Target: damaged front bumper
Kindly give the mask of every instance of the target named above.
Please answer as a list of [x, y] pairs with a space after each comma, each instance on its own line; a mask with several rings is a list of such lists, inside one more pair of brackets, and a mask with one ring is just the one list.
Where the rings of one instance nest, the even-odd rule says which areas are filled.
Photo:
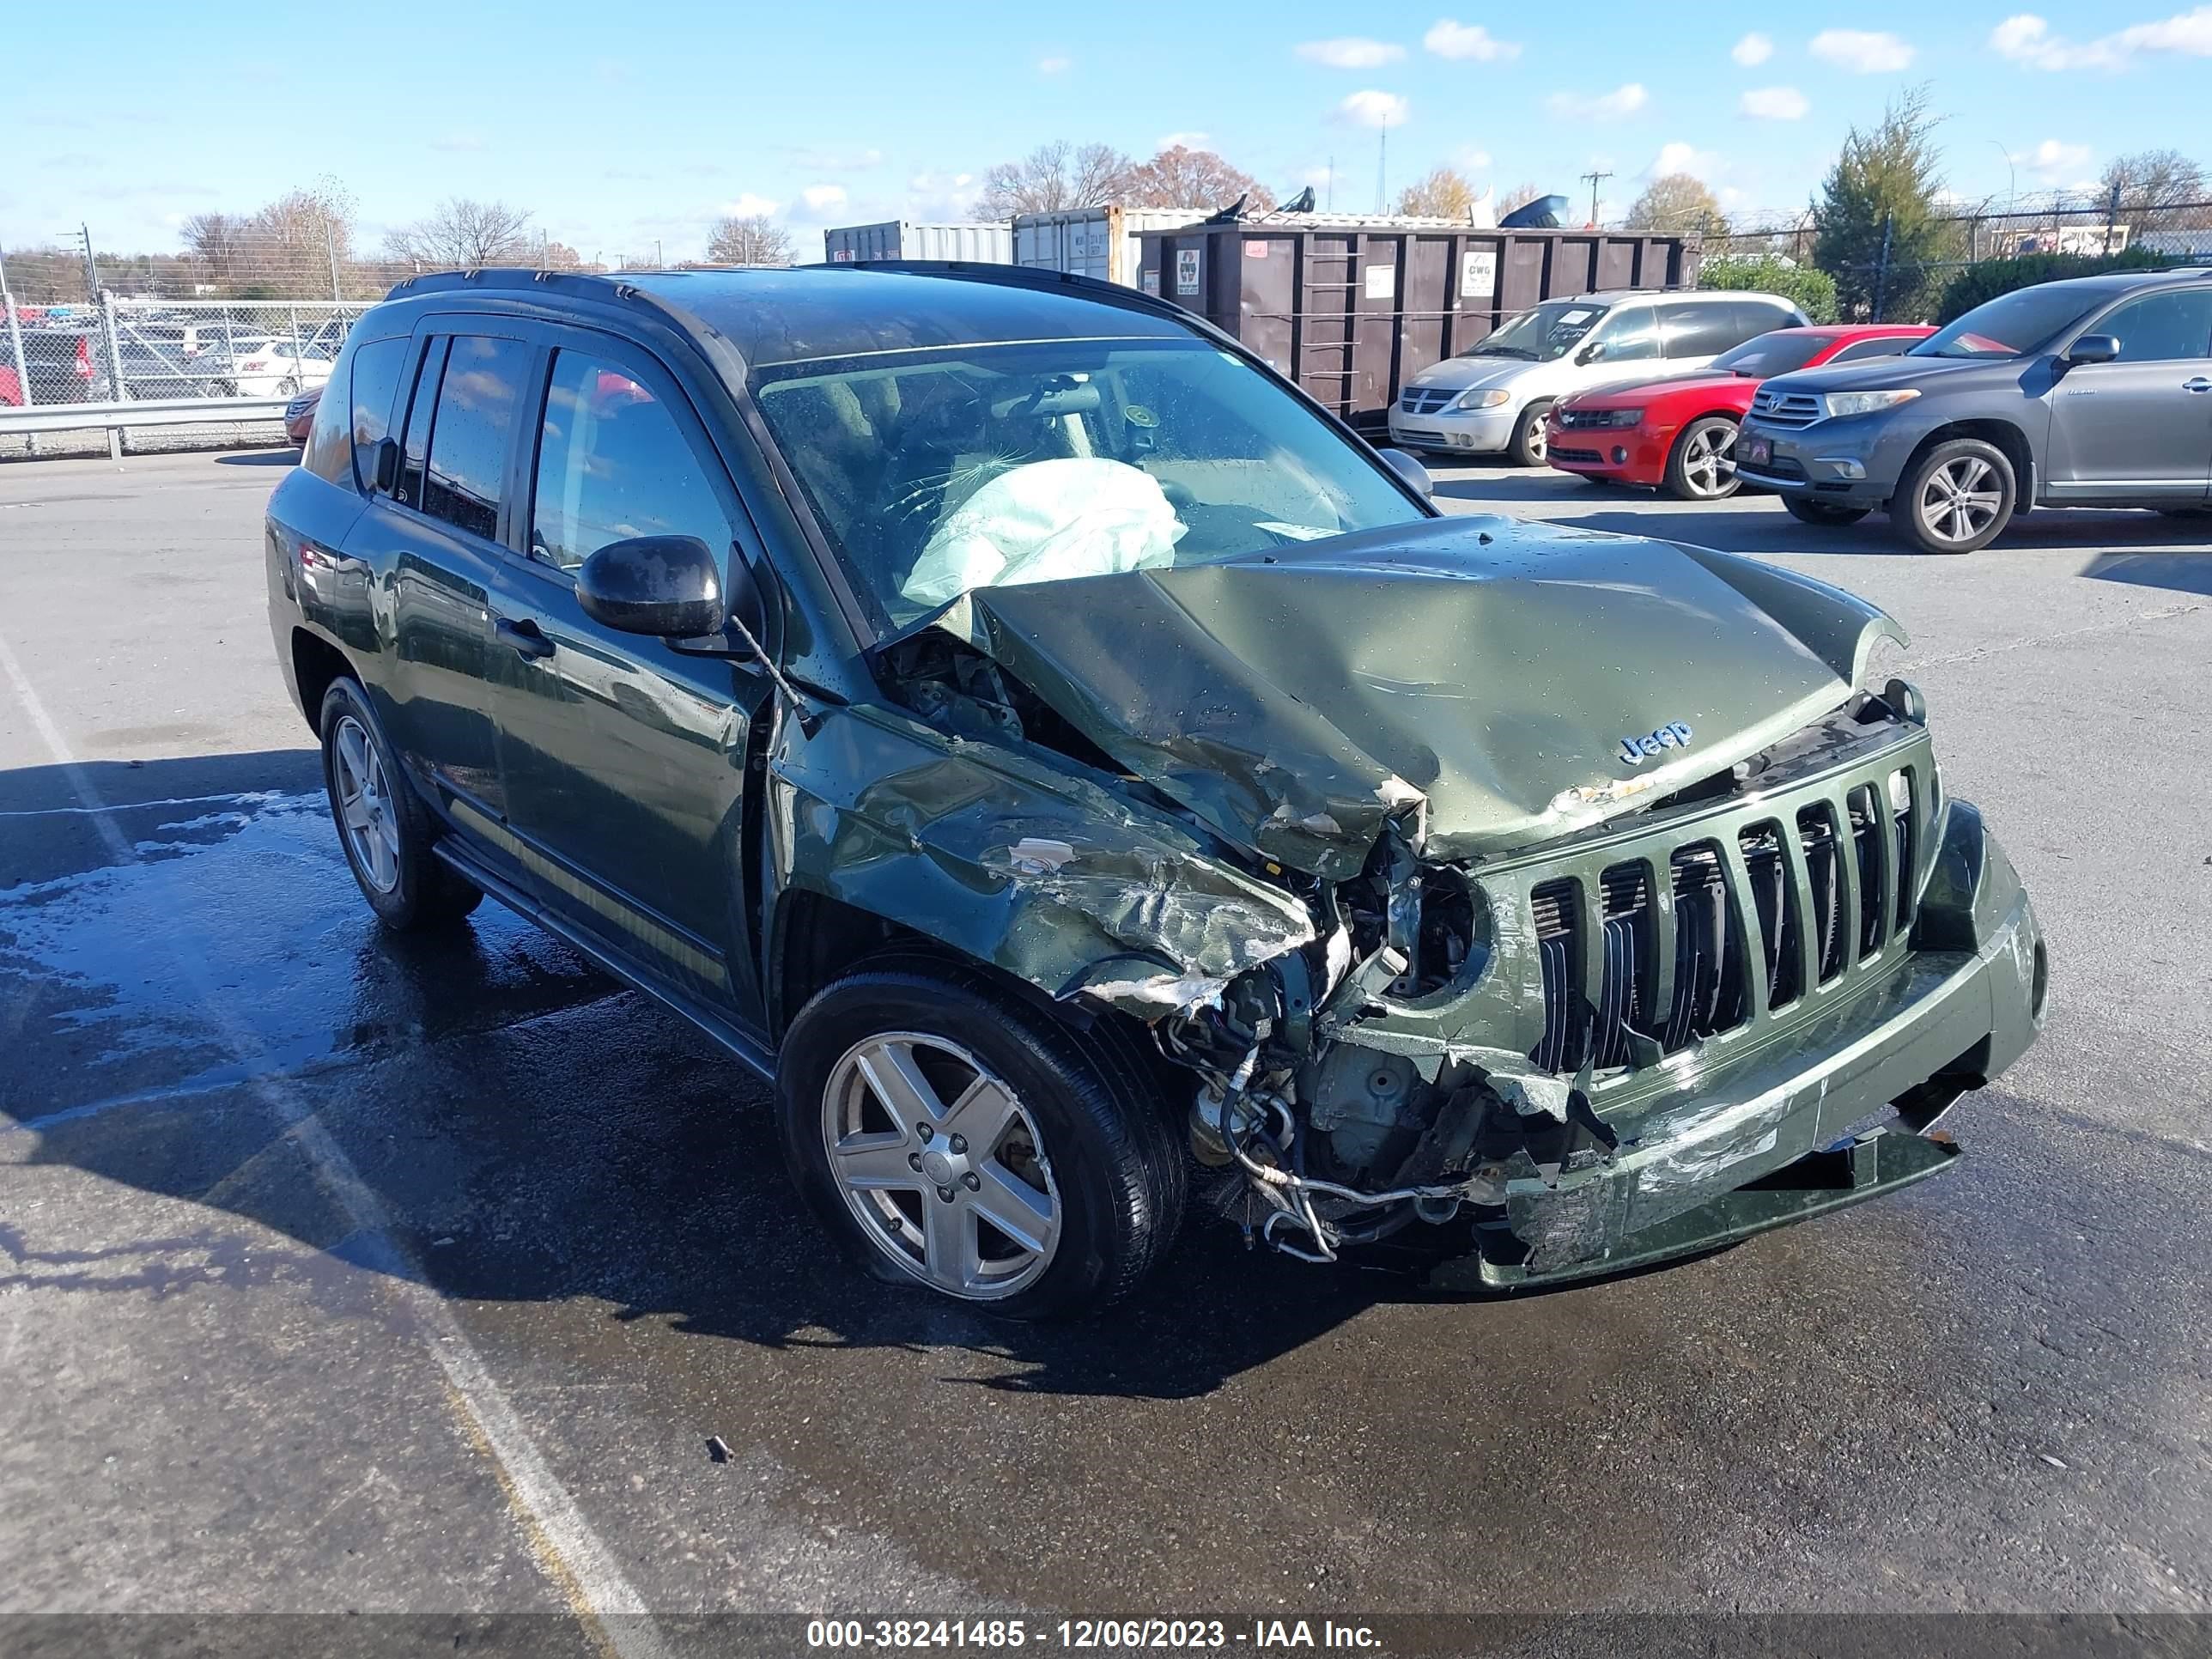
[[[1923, 939], [1843, 1004], [1765, 1045], [1705, 1070], [1681, 1105], [1650, 1113], [1607, 1158], [1548, 1177], [1523, 1170], [1507, 1181], [1501, 1213], [1477, 1231], [1478, 1251], [1434, 1268], [1430, 1281], [1442, 1287], [1522, 1288], [1559, 1284], [1693, 1254], [1886, 1193], [1948, 1168], [1957, 1149], [1928, 1133], [1959, 1095], [1996, 1076], [2027, 1048], [2041, 1023], [2047, 973], [2045, 948], [2029, 900], [2011, 866], [1971, 805], [1954, 802], [1920, 917]], [[1608, 1108], [1601, 1088], [1593, 1100], [1601, 1116]]]

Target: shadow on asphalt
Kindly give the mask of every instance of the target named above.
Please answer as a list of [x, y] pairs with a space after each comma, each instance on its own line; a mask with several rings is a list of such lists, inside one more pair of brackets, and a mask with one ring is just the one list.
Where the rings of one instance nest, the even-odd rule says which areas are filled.
[[[1183, 1243], [1136, 1301], [1091, 1322], [1034, 1327], [992, 1321], [867, 1277], [838, 1259], [783, 1176], [769, 1089], [679, 1018], [607, 980], [574, 951], [491, 903], [444, 937], [396, 939], [374, 926], [337, 850], [312, 750], [85, 767], [135, 857], [117, 860], [59, 767], [0, 773], [9, 850], [0, 883], [0, 1048], [14, 1051], [0, 1086], [0, 1136], [37, 1135], [28, 1163], [61, 1165], [276, 1229], [301, 1247], [289, 1265], [215, 1224], [205, 1276], [286, 1277], [329, 1282], [331, 1258], [382, 1272], [416, 1273], [447, 1297], [501, 1303], [589, 1301], [611, 1305], [616, 1324], [641, 1320], [769, 1348], [961, 1347], [986, 1362], [955, 1381], [1008, 1392], [1182, 1398], [1206, 1394], [1383, 1301], [1485, 1301], [1426, 1291], [1404, 1271], [1318, 1270], [1243, 1244], [1195, 1193]], [[310, 1113], [343, 1148], [405, 1249], [359, 1236], [285, 1126]], [[126, 1262], [51, 1263], [0, 1231], [0, 1291], [15, 1269], [95, 1289], [146, 1287]]]
[[231, 466], [264, 467], [289, 467], [298, 464], [301, 452], [299, 448], [289, 445], [282, 449], [264, 451], [246, 451], [216, 455], [215, 459], [218, 465]]

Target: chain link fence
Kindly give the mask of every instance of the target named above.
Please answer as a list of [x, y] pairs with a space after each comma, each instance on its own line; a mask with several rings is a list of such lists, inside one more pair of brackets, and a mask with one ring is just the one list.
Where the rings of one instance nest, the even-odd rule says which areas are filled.
[[[222, 407], [226, 400], [287, 398], [324, 385], [350, 327], [372, 301], [121, 299], [105, 293], [95, 302], [0, 301], [0, 409], [64, 410], [58, 406], [205, 402], [207, 422], [165, 425], [158, 439], [143, 432], [123, 441], [131, 445], [279, 441], [281, 423], [263, 420], [243, 423]], [[79, 453], [106, 447], [112, 411], [88, 407], [83, 430], [0, 435], [0, 454]]]
[[[2212, 199], [2134, 204], [2115, 197], [2056, 197], [1933, 218], [1908, 234], [1887, 220], [1855, 239], [1832, 239], [1826, 248], [1809, 210], [1788, 221], [1734, 228], [1704, 240], [1706, 257], [1782, 257], [1799, 264], [1817, 264], [1834, 277], [1845, 314], [1882, 321], [1932, 321], [1943, 289], [1959, 272], [1987, 261], [2047, 254], [2087, 259], [2131, 254], [2145, 264], [2212, 263]], [[1847, 241], [1838, 258], [1836, 240]]]

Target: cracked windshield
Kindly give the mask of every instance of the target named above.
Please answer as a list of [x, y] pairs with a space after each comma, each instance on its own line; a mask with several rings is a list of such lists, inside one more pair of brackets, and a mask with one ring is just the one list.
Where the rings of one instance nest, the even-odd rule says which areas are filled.
[[756, 372], [753, 392], [854, 582], [896, 628], [969, 590], [1221, 560], [1426, 517], [1393, 477], [1279, 386], [1229, 353], [1198, 343], [1085, 340], [967, 346], [777, 366]]

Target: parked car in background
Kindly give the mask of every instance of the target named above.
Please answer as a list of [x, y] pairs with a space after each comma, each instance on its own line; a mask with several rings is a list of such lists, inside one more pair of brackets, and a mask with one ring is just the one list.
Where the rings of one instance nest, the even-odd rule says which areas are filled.
[[1793, 301], [1759, 293], [1616, 290], [1547, 301], [1507, 319], [1477, 344], [1414, 375], [1389, 412], [1390, 441], [1407, 447], [1475, 454], [1505, 454], [1517, 465], [1541, 465], [1546, 458], [1548, 411], [1560, 398], [1656, 373], [1703, 367], [1722, 353], [1776, 328], [1804, 325], [1808, 320]]
[[1546, 440], [1549, 464], [1559, 470], [1607, 482], [1660, 487], [1685, 500], [1720, 500], [1739, 488], [1733, 453], [1738, 426], [1763, 379], [1826, 363], [1894, 355], [1935, 331], [1923, 325], [1848, 325], [1784, 328], [1762, 334], [1717, 356], [1705, 370], [1605, 387], [1565, 398], [1553, 407]]
[[224, 394], [254, 398], [289, 397], [309, 386], [319, 386], [328, 380], [337, 352], [331, 345], [320, 341], [291, 341], [266, 338], [234, 343], [228, 362], [212, 370]]
[[1896, 358], [1819, 368], [1770, 380], [1759, 388], [1735, 449], [1740, 478], [1781, 492], [1791, 514], [1811, 525], [1847, 525], [1885, 507], [1895, 531], [1923, 551], [1960, 554], [1984, 546], [2028, 507], [2136, 507], [2197, 514], [2212, 505], [2212, 268], [2115, 273], [2037, 285], [1990, 300]]
[[288, 440], [304, 447], [311, 430], [325, 387], [315, 387], [295, 396], [287, 406], [283, 416], [283, 428]]
[[111, 380], [89, 332], [70, 330], [20, 328], [24, 368], [29, 380], [28, 396], [17, 371], [12, 344], [4, 329], [0, 329], [0, 406], [100, 401], [111, 397]]
[[2047, 955], [2029, 899], [1979, 813], [1942, 786], [1922, 695], [1873, 667], [1899, 626], [1874, 605], [1774, 565], [1670, 542], [1438, 512], [1419, 463], [1358, 442], [1237, 340], [1170, 302], [1090, 279], [1001, 265], [854, 265], [594, 275], [489, 270], [410, 278], [356, 325], [302, 459], [275, 488], [262, 545], [276, 660], [321, 745], [336, 840], [372, 910], [395, 931], [453, 927], [489, 893], [678, 1012], [775, 1085], [774, 1111], [731, 1123], [727, 1177], [750, 1180], [776, 1152], [838, 1245], [880, 1277], [1012, 1316], [1072, 1312], [1127, 1292], [1169, 1249], [1194, 1181], [1256, 1239], [1312, 1261], [1418, 1238], [1466, 1285], [1557, 1284], [1704, 1249], [1934, 1176], [1956, 1157], [1936, 1120], [2021, 1054], [2042, 1023]]

